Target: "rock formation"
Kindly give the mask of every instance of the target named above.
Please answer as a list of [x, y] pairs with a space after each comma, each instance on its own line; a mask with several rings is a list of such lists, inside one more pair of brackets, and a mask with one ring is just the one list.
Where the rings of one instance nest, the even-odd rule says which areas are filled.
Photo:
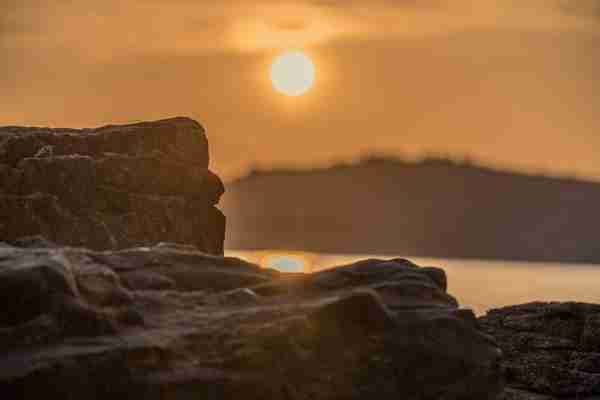
[[504, 400], [543, 400], [574, 399], [583, 400], [600, 398], [600, 305], [580, 303], [543, 303], [537, 302], [493, 310], [479, 320], [482, 327], [487, 333], [494, 336], [504, 352], [505, 358], [504, 362], [508, 387], [504, 395]]
[[151, 247], [102, 252], [56, 246], [42, 240], [24, 241], [28, 248], [0, 245], [0, 398], [5, 399], [201, 399], [256, 400], [287, 399], [432, 399], [494, 399], [501, 389], [500, 351], [493, 340], [479, 331], [473, 312], [459, 308], [455, 299], [446, 292], [446, 275], [440, 268], [421, 268], [406, 260], [367, 260], [315, 274], [283, 274], [235, 259], [212, 256], [196, 251], [193, 246], [163, 244]]
[[175, 118], [160, 121], [82, 130], [14, 127], [0, 127], [0, 240], [11, 241], [26, 236], [41, 235], [56, 243], [102, 250], [154, 244], [163, 241], [193, 244], [206, 253], [222, 254], [226, 218], [215, 206], [224, 190], [223, 184], [217, 176], [208, 170], [209, 156], [207, 139], [203, 128], [195, 121], [185, 118]]

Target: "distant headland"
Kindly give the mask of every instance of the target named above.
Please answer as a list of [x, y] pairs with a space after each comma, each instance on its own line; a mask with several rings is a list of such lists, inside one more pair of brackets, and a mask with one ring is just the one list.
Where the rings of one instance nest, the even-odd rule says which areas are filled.
[[226, 247], [234, 249], [289, 249], [341, 253], [370, 254], [398, 254], [416, 256], [600, 263], [600, 247], [595, 229], [600, 222], [596, 209], [600, 201], [600, 184], [569, 177], [557, 177], [511, 172], [479, 165], [470, 161], [456, 161], [435, 157], [412, 161], [383, 156], [371, 156], [357, 162], [310, 170], [281, 169], [252, 171], [246, 176], [229, 183], [221, 204], [228, 219]]

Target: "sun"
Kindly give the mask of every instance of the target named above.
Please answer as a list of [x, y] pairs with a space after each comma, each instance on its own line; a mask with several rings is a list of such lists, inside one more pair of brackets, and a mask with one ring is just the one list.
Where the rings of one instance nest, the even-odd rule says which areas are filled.
[[276, 57], [271, 66], [271, 80], [274, 88], [279, 92], [289, 96], [299, 96], [307, 92], [313, 86], [315, 79], [315, 68], [311, 59], [304, 53], [300, 51], [288, 51]]

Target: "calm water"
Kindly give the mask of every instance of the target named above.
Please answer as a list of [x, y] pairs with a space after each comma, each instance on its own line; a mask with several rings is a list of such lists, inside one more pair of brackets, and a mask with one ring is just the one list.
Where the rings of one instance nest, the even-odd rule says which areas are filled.
[[[480, 315], [490, 308], [533, 301], [575, 301], [600, 303], [600, 265], [592, 265], [475, 260], [408, 258], [422, 266], [437, 266], [445, 269], [449, 283], [449, 292], [457, 298], [461, 305], [471, 308]], [[352, 262], [366, 258], [390, 258], [389, 256], [357, 255], [336, 255], [315, 253], [255, 251], [226, 251], [227, 255], [242, 258], [261, 265], [289, 272], [312, 272]]]

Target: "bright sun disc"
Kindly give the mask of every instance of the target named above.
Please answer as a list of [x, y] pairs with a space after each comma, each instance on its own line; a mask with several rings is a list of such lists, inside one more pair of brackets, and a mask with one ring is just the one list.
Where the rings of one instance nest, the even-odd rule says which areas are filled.
[[297, 51], [292, 52], [287, 52], [280, 55], [275, 59], [271, 67], [271, 79], [274, 87], [277, 91], [290, 96], [299, 96], [303, 94], [311, 88], [315, 79], [315, 68], [313, 62], [304, 53]]

